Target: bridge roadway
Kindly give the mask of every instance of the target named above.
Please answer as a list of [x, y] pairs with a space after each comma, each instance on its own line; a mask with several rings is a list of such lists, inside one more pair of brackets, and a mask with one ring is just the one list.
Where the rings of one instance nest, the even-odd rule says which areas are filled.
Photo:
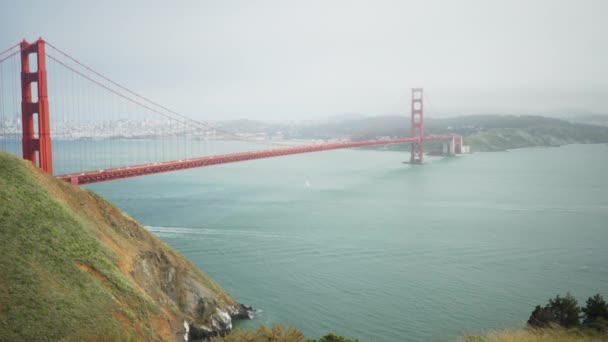
[[[73, 174], [59, 175], [57, 177], [76, 185], [81, 185], [128, 178], [188, 169], [258, 159], [284, 156], [289, 155], [324, 151], [340, 149], [387, 145], [402, 144], [409, 144], [418, 142], [418, 138], [404, 138], [400, 139], [387, 139], [360, 141], [355, 141], [297, 146], [277, 149], [247, 152], [213, 156], [190, 159], [186, 160], [172, 161], [118, 168], [99, 170]], [[431, 142], [452, 141], [453, 137], [451, 134], [447, 136], [429, 136], [424, 138], [424, 142]]]

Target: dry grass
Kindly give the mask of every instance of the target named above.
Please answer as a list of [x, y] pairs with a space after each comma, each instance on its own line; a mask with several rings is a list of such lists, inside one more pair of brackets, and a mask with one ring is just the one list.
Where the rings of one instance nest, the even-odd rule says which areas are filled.
[[545, 329], [528, 329], [508, 330], [494, 331], [490, 332], [484, 336], [468, 336], [464, 338], [464, 342], [597, 342], [608, 341], [608, 335], [595, 334], [589, 331], [583, 331], [575, 329], [565, 329], [556, 327]]
[[306, 340], [302, 332], [295, 328], [291, 327], [286, 328], [282, 325], [276, 325], [269, 328], [261, 325], [254, 331], [249, 331], [237, 330], [225, 337], [218, 337], [211, 340], [211, 342], [305, 342]]

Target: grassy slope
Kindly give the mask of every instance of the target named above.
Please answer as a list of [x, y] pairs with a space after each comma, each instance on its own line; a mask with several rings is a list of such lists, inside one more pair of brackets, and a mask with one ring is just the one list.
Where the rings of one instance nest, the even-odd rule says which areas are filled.
[[554, 328], [550, 329], [530, 329], [508, 330], [491, 332], [484, 336], [469, 336], [464, 339], [465, 342], [595, 342], [608, 341], [608, 336], [590, 331], [582, 331], [575, 329], [567, 330], [560, 328]]
[[[608, 341], [608, 336], [592, 330], [583, 330], [572, 329], [568, 330], [558, 327], [553, 328], [541, 329], [525, 329], [494, 331], [482, 336], [477, 336], [473, 335], [464, 337], [459, 340], [462, 342], [597, 342]], [[239, 342], [243, 341], [252, 342], [356, 342], [359, 340], [353, 340], [332, 334], [327, 335], [318, 340], [310, 339], [306, 339], [300, 331], [292, 327], [286, 328], [280, 325], [270, 327], [260, 326], [256, 331], [236, 331], [225, 337], [219, 337], [212, 339], [212, 342]], [[407, 337], [404, 336], [402, 340], [407, 341]]]
[[170, 324], [178, 324], [179, 308], [173, 303], [142, 289], [142, 284], [135, 281], [130, 273], [134, 257], [138, 251], [161, 251], [173, 262], [185, 270], [214, 294], [220, 304], [235, 303], [219, 286], [113, 206], [84, 189], [74, 187], [44, 174], [27, 163], [0, 152], [0, 340], [55, 340], [65, 338], [69, 340], [92, 339], [102, 340], [131, 339], [172, 339]]

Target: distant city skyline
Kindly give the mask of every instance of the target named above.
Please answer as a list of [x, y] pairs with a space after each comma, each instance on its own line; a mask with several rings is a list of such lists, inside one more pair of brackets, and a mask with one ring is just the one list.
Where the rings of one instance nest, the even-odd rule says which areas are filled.
[[0, 48], [8, 47], [23, 38], [33, 40], [40, 36], [72, 54], [104, 74], [172, 109], [194, 118], [214, 121], [240, 119], [287, 121], [317, 120], [344, 114], [379, 115], [406, 115], [409, 111], [409, 90], [415, 86], [424, 86], [429, 101], [428, 114], [440, 117], [470, 114], [532, 114], [554, 116], [569, 113], [608, 113], [608, 24], [603, 17], [608, 11], [608, 3], [600, 0], [570, 1], [425, 1], [255, 1], [186, 1], [175, 4], [161, 1], [97, 2], [66, 1], [48, 2], [30, 0], [12, 3], [0, 12], [3, 29], [0, 33]]

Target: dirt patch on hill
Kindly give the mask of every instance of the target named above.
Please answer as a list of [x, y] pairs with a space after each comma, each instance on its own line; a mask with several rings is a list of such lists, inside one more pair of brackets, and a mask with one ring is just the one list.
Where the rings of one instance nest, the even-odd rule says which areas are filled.
[[83, 271], [91, 275], [97, 280], [102, 283], [107, 283], [107, 279], [101, 274], [96, 270], [90, 266], [85, 264], [78, 264], [78, 268], [82, 271]]

